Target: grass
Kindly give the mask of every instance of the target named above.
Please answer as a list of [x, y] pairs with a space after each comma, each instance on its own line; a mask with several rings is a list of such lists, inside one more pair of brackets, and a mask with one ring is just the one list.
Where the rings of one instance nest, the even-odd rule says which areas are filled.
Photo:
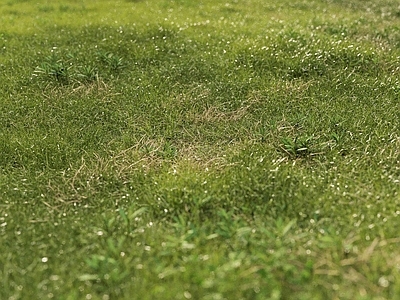
[[395, 0], [375, 1], [256, 1], [166, 1], [60, 1], [55, 4], [42, 0], [10, 0], [0, 4], [0, 199], [0, 299], [378, 299], [396, 299], [400, 297], [400, 216], [399, 175], [400, 117], [399, 112], [400, 8]]

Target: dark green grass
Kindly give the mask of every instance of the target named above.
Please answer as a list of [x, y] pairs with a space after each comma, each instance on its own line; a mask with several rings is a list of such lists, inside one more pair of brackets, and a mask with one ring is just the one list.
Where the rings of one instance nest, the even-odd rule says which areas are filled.
[[181, 1], [87, 1], [59, 3], [11, 1], [0, 4], [0, 81], [0, 299], [397, 299], [400, 294], [399, 220], [400, 216], [399, 177], [400, 116], [399, 97], [400, 18], [398, 4], [394, 1]]

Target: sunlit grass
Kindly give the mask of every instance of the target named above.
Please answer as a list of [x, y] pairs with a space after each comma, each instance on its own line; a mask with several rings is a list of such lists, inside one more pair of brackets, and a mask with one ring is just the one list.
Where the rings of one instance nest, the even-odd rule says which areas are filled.
[[399, 220], [400, 216], [399, 177], [400, 133], [399, 104], [400, 10], [397, 1], [121, 1], [74, 1], [60, 2], [10, 0], [0, 4], [0, 242], [0, 299], [397, 299], [400, 295]]

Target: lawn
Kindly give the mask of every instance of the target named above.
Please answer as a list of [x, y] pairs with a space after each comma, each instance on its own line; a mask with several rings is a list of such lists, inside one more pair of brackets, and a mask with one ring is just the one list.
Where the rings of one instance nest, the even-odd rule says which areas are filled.
[[210, 299], [400, 299], [400, 7], [397, 0], [201, 0], [61, 0], [3, 0], [0, 7], [0, 299]]

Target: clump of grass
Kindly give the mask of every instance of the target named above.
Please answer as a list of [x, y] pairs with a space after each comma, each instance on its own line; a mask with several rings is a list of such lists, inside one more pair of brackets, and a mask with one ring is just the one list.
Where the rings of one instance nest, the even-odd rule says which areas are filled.
[[305, 157], [311, 154], [312, 152], [311, 147], [312, 143], [312, 137], [305, 136], [301, 136], [299, 137], [295, 137], [294, 139], [289, 137], [285, 138], [282, 138], [281, 142], [280, 149], [287, 154], [292, 157]]
[[125, 66], [123, 58], [110, 52], [98, 51], [94, 56], [98, 59], [93, 61], [90, 60], [91, 56], [90, 55], [84, 60], [71, 52], [66, 55], [66, 59], [52, 50], [52, 54], [44, 58], [42, 63], [34, 69], [34, 75], [45, 81], [54, 81], [64, 85], [80, 83], [88, 84], [99, 80], [101, 64], [105, 64], [106, 70], [103, 69], [103, 77], [107, 77], [107, 70], [114, 74], [120, 72]]
[[52, 79], [60, 83], [64, 84], [68, 84], [70, 81], [71, 73], [70, 75], [71, 66], [69, 61], [61, 59], [57, 55], [53, 53], [52, 55], [45, 57], [44, 62], [39, 65], [41, 66], [36, 67], [34, 73], [39, 75], [43, 75], [48, 78]]
[[99, 76], [97, 68], [93, 66], [89, 65], [85, 66], [81, 66], [78, 71], [76, 75], [78, 79], [86, 83], [90, 83], [99, 80]]
[[125, 64], [123, 58], [111, 52], [102, 51], [98, 51], [97, 54], [98, 59], [102, 62], [106, 64], [112, 71], [119, 71], [125, 67]]

